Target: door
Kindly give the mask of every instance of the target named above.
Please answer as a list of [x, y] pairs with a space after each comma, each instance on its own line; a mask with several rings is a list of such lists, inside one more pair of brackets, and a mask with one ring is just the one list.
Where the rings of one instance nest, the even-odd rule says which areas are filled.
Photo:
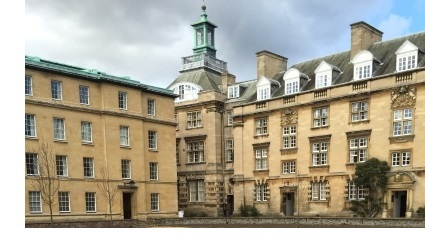
[[227, 207], [226, 209], [227, 213], [227, 216], [233, 215], [234, 205], [234, 200], [233, 195], [227, 195], [227, 205], [226, 203]]
[[393, 209], [393, 217], [404, 217], [406, 216], [407, 198], [407, 191], [394, 191], [392, 195]]
[[131, 193], [123, 193], [123, 207], [124, 219], [130, 219], [132, 218], [131, 205]]
[[294, 211], [295, 197], [293, 192], [289, 192], [287, 193], [283, 193], [283, 206], [282, 204], [283, 210], [283, 214], [286, 216], [294, 216]]

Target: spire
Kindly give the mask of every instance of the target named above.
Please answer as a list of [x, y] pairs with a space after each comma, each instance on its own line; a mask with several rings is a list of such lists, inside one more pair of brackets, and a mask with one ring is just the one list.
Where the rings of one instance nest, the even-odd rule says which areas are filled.
[[205, 22], [207, 21], [207, 17], [206, 10], [205, 1], [203, 0], [203, 4], [201, 8], [202, 10], [201, 18], [201, 22]]

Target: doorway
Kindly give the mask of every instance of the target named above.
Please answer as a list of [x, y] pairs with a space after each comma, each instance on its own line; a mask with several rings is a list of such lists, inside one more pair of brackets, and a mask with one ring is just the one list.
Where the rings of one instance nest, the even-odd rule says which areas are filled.
[[226, 208], [227, 214], [224, 215], [229, 216], [233, 215], [234, 207], [234, 199], [233, 195], [227, 195], [227, 201], [226, 206], [227, 206]]
[[123, 193], [123, 209], [124, 219], [131, 219], [132, 217], [132, 212], [131, 207], [132, 207], [131, 203], [131, 199], [132, 195], [131, 193]]
[[286, 192], [288, 193], [283, 193], [283, 197], [282, 202], [283, 202], [282, 206], [283, 208], [282, 210], [284, 215], [287, 216], [294, 216], [294, 211], [295, 199], [294, 192]]
[[391, 200], [393, 203], [393, 217], [406, 217], [407, 199], [407, 191], [394, 191], [392, 194]]

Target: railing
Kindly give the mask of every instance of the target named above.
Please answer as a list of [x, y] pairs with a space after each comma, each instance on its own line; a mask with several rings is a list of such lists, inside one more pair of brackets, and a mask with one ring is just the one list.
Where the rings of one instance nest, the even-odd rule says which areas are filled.
[[352, 87], [352, 91], [362, 90], [363, 89], [367, 89], [367, 83], [369, 82], [365, 81], [361, 81], [363, 82], [358, 82], [353, 84]]
[[182, 58], [182, 71], [202, 67], [207, 67], [221, 73], [225, 71], [227, 71], [227, 63], [218, 59], [207, 54], [199, 54], [195, 55], [189, 56]]
[[320, 91], [315, 91], [314, 94], [314, 99], [325, 97], [327, 97], [327, 90], [318, 90]]
[[412, 80], [412, 72], [403, 72], [405, 73], [397, 74], [396, 77], [396, 83], [398, 83], [410, 81]]

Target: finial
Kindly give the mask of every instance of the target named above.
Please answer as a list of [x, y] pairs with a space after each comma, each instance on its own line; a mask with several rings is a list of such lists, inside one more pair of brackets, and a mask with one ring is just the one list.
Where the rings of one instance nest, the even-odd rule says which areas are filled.
[[206, 10], [205, 1], [203, 0], [203, 4], [201, 8], [204, 12]]

